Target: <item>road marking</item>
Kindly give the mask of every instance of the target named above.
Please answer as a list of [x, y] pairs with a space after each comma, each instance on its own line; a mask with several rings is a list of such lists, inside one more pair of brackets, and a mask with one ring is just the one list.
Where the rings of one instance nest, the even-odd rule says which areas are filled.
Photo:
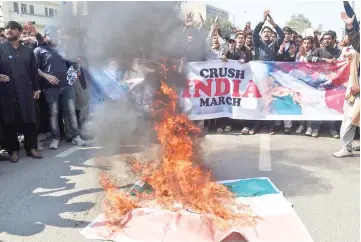
[[[84, 147], [74, 146], [62, 152], [55, 156], [57, 158], [63, 158], [67, 156], [68, 156], [76, 151], [81, 150], [101, 149], [103, 149], [106, 147], [100, 147], [102, 146], [96, 147]], [[145, 147], [145, 145], [119, 145], [120, 148], [133, 147]]]
[[72, 147], [62, 152], [55, 156], [57, 158], [63, 158], [73, 153], [79, 149], [79, 147], [75, 146], [73, 147]]
[[260, 151], [259, 158], [258, 169], [261, 171], [271, 171], [272, 169], [271, 150], [271, 139], [269, 134], [261, 134], [260, 137]]

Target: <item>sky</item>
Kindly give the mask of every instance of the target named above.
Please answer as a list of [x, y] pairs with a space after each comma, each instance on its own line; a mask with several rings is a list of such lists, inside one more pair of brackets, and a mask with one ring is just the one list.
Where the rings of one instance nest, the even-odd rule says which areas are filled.
[[232, 23], [234, 18], [236, 26], [243, 28], [248, 20], [253, 24], [251, 25], [253, 29], [256, 24], [262, 20], [263, 10], [270, 10], [273, 18], [276, 23], [283, 27], [293, 14], [301, 13], [311, 21], [313, 28], [317, 28], [322, 23], [322, 31], [333, 30], [339, 34], [344, 27], [344, 25], [339, 15], [344, 11], [344, 9], [342, 1], [291, 1], [293, 0], [285, 1], [249, 1], [244, 0], [240, 1], [224, 1], [207, 1], [208, 4], [225, 10], [229, 12], [229, 19]]

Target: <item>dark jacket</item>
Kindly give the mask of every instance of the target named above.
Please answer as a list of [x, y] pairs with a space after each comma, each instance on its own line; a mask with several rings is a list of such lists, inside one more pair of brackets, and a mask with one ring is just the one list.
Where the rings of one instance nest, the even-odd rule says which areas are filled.
[[307, 61], [310, 62], [323, 62], [322, 60], [323, 58], [328, 59], [334, 59], [332, 58], [338, 59], [340, 56], [342, 51], [336, 47], [329, 48], [323, 47], [325, 48], [317, 48], [314, 50], [312, 52], [307, 58]]
[[260, 22], [255, 28], [253, 32], [253, 38], [255, 49], [255, 60], [268, 61], [275, 61], [276, 59], [280, 44], [283, 42], [284, 38], [284, 34], [281, 28], [278, 26], [275, 27], [277, 33], [278, 39], [274, 40], [273, 42], [269, 41], [270, 42], [265, 42], [261, 39], [260, 34], [261, 31], [264, 23]]
[[21, 121], [24, 123], [36, 123], [36, 119], [35, 104], [33, 96], [33, 92], [40, 90], [38, 70], [33, 51], [29, 48], [21, 44], [18, 49], [14, 49], [8, 42], [4, 43], [0, 44], [0, 74], [8, 75], [11, 81], [5, 82], [0, 82], [0, 104], [3, 116], [3, 121], [8, 123], [15, 122], [17, 118], [17, 114], [20, 114]]
[[291, 56], [290, 50], [290, 46], [292, 45], [296, 46], [296, 44], [292, 42], [290, 42], [290, 44], [287, 50], [286, 48], [281, 55], [278, 50], [277, 55], [277, 59], [276, 59], [277, 61], [286, 62], [294, 62], [296, 57], [296, 52], [294, 56]]
[[236, 46], [233, 46], [233, 48], [228, 50], [227, 51], [225, 54], [226, 58], [232, 60], [241, 60], [243, 59], [245, 63], [246, 63], [253, 60], [253, 56], [252, 53], [247, 47], [243, 46], [240, 48], [236, 48]]
[[[61, 82], [55, 87], [59, 87], [64, 85], [68, 85], [67, 76], [67, 72], [71, 64], [61, 56], [56, 49], [47, 44], [43, 45], [39, 45], [34, 51], [37, 64], [38, 68], [43, 72], [54, 76]], [[45, 81], [41, 83], [43, 88], [47, 89], [48, 88], [53, 88], [54, 86], [48, 82]]]

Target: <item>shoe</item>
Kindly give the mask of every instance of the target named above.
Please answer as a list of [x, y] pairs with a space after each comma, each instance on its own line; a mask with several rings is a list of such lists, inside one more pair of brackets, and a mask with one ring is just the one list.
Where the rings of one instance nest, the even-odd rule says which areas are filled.
[[312, 132], [311, 136], [315, 138], [318, 138], [319, 136], [319, 130], [318, 129], [314, 129]]
[[41, 143], [39, 141], [37, 145], [37, 150], [40, 151], [44, 149]]
[[353, 156], [353, 155], [352, 151], [344, 150], [346, 149], [342, 149], [337, 152], [333, 153], [333, 156], [336, 158], [340, 158], [349, 157]]
[[224, 130], [225, 133], [227, 133], [231, 132], [232, 128], [231, 126], [226, 126]]
[[333, 138], [338, 139], [340, 138], [340, 136], [337, 131], [333, 130], [332, 129], [330, 133]]
[[297, 133], [295, 134], [301, 134], [303, 132], [304, 128], [304, 126], [302, 125], [300, 125], [295, 132]]
[[77, 136], [77, 137], [73, 139], [72, 143], [79, 146], [83, 146], [86, 145], [86, 142], [82, 140], [80, 136]]
[[249, 133], [249, 128], [248, 127], [244, 127], [241, 131], [241, 134], [246, 135], [250, 134]]
[[49, 149], [53, 150], [58, 149], [60, 142], [60, 140], [58, 139], [53, 139], [49, 146]]
[[43, 133], [42, 133], [38, 135], [38, 142], [42, 142], [47, 140], [47, 135]]
[[291, 132], [292, 132], [290, 128], [285, 128], [284, 133], [287, 134], [291, 134]]
[[20, 158], [19, 157], [19, 153], [15, 151], [11, 153], [9, 157], [9, 161], [12, 163], [16, 163], [18, 162]]
[[269, 129], [269, 135], [275, 135], [276, 133], [274, 129]]
[[357, 146], [352, 148], [354, 149], [352, 150], [356, 151], [360, 151], [360, 146]]
[[22, 134], [18, 136], [18, 140], [20, 143], [24, 143], [24, 138], [25, 140], [24, 135], [23, 136]]
[[26, 152], [27, 156], [31, 157], [35, 159], [42, 159], [43, 157], [40, 152], [35, 149], [32, 149]]
[[308, 127], [305, 133], [306, 136], [311, 136], [312, 134], [312, 128], [310, 127]]
[[224, 132], [222, 128], [217, 128], [217, 132], [218, 134], [222, 134]]

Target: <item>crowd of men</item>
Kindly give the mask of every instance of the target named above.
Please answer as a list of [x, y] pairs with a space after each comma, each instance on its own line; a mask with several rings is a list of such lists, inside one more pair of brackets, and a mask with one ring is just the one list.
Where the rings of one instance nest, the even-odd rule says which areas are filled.
[[[327, 31], [321, 36], [318, 31], [314, 31], [313, 35], [304, 37], [300, 35], [290, 27], [286, 26], [282, 28], [275, 23], [269, 11], [265, 11], [263, 15], [263, 20], [252, 30], [249, 22], [244, 29], [236, 32], [235, 35], [227, 39], [222, 37], [221, 32], [216, 20], [211, 27], [207, 40], [208, 45], [203, 56], [198, 54], [198, 59], [194, 59], [193, 51], [189, 50], [191, 61], [228, 60], [237, 60], [242, 63], [246, 63], [253, 60], [257, 61], [302, 62], [321, 62], [333, 64], [340, 60], [345, 60], [350, 59], [351, 54], [355, 52], [359, 52], [359, 35], [355, 36], [359, 27], [351, 25], [352, 28], [346, 28], [347, 34], [340, 43], [337, 40], [336, 32], [332, 30]], [[332, 121], [323, 122], [319, 121], [307, 121], [295, 122], [287, 120], [283, 121], [269, 121], [263, 122], [268, 128], [269, 135], [275, 135], [283, 124], [285, 134], [291, 134], [293, 126], [296, 134], [304, 134], [311, 137], [319, 137], [321, 128], [327, 130], [333, 138], [339, 139], [340, 135], [338, 131], [340, 126], [340, 122]], [[205, 120], [198, 123], [207, 133], [209, 129], [215, 129], [218, 133], [229, 132], [235, 128], [240, 128], [243, 135], [252, 135], [259, 131], [262, 122], [255, 120], [233, 120], [229, 118], [220, 118], [213, 120]], [[347, 147], [340, 152], [333, 155], [337, 157], [351, 156], [350, 141], [345, 141]], [[354, 17], [348, 17], [345, 13], [341, 16], [345, 23], [348, 21], [357, 22]], [[355, 95], [359, 95], [359, 86], [352, 86], [350, 92]], [[201, 37], [200, 31], [195, 31], [188, 27], [188, 31]], [[345, 5], [345, 10], [353, 10]], [[187, 22], [192, 21], [192, 18], [187, 18]], [[192, 25], [186, 22], [186, 26], [192, 26]], [[359, 150], [358, 146], [353, 150]], [[199, 48], [199, 46], [195, 46], [194, 49]]]
[[[1, 147], [8, 155], [9, 161], [15, 163], [19, 161], [20, 142], [24, 142], [24, 147], [28, 156], [37, 159], [42, 159], [40, 141], [51, 139], [49, 149], [58, 149], [62, 137], [75, 145], [84, 146], [86, 137], [81, 135], [81, 128], [88, 116], [82, 108], [77, 107], [77, 103], [87, 98], [87, 81], [81, 65], [83, 60], [70, 61], [56, 48], [61, 37], [57, 28], [53, 26], [45, 27], [43, 35], [37, 32], [34, 26], [29, 22], [23, 26], [11, 20], [0, 33], [0, 89], [0, 118], [2, 131], [0, 142]], [[359, 35], [358, 26], [353, 26], [354, 17], [342, 16], [347, 26], [346, 30], [349, 34], [340, 43], [336, 42], [337, 38], [335, 32], [330, 30], [321, 36], [315, 31], [313, 36], [302, 37], [289, 27], [281, 27], [276, 24], [269, 11], [265, 11], [261, 22], [252, 30], [249, 22], [244, 29], [237, 31], [233, 37], [223, 38], [217, 19], [207, 35], [204, 29], [195, 28], [192, 23], [193, 19], [192, 14], [188, 15], [183, 32], [187, 43], [181, 63], [186, 61], [237, 60], [241, 63], [246, 63], [253, 60], [289, 62], [319, 62], [334, 63], [339, 59], [348, 58], [350, 52], [359, 52], [359, 43], [353, 35]], [[319, 137], [321, 125], [329, 131], [332, 137], [340, 138], [336, 122], [331, 121], [327, 122], [311, 121], [306, 122], [278, 121], [266, 121], [266, 125], [270, 135], [274, 135], [282, 124], [286, 134], [291, 134], [293, 126], [296, 133], [314, 137]], [[240, 128], [243, 135], [252, 135], [259, 131], [262, 123], [256, 120], [233, 120], [226, 117], [214, 120], [205, 120], [199, 124], [206, 130], [214, 128], [218, 133], [229, 132], [233, 129]], [[349, 121], [341, 131], [343, 142], [343, 149], [334, 156], [341, 157], [352, 155], [351, 144], [356, 132], [356, 126]], [[359, 88], [352, 86], [350, 91], [354, 96], [359, 96]], [[271, 27], [265, 25], [266, 21]], [[198, 40], [203, 37], [205, 41]]]

